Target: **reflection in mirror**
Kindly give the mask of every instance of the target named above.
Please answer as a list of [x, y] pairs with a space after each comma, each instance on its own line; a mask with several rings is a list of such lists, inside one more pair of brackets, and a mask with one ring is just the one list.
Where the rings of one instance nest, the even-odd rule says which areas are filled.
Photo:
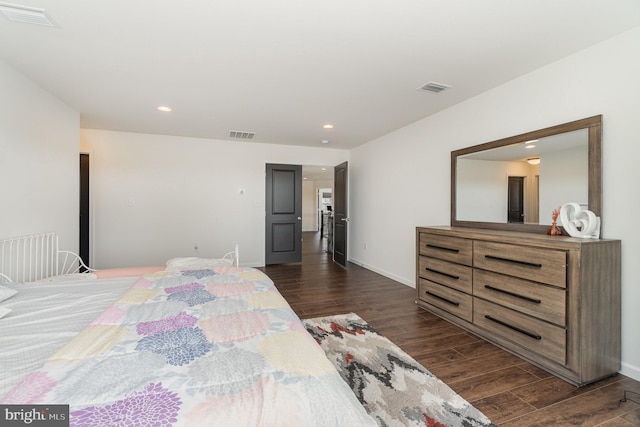
[[587, 128], [529, 141], [524, 141], [511, 145], [459, 156], [457, 160], [457, 220], [474, 221], [506, 223], [551, 224], [551, 212], [567, 201], [574, 201], [586, 209], [588, 205], [588, 137]]
[[601, 165], [601, 115], [587, 118], [451, 152], [451, 225], [471, 227], [545, 233], [552, 221], [552, 211], [567, 202], [574, 202], [600, 216], [602, 200]]

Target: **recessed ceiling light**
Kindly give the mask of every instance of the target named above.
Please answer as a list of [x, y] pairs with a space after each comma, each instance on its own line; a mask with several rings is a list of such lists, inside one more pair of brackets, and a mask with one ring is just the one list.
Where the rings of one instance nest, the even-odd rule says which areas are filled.
[[525, 141], [525, 144], [531, 144], [539, 141], [537, 140], [539, 139], [535, 139], [533, 140]]
[[324, 124], [323, 127], [325, 129], [333, 129], [334, 127], [334, 125], [330, 124], [326, 123], [328, 124]]
[[327, 140], [322, 140], [322, 142], [321, 140], [322, 144], [327, 144], [330, 142]]
[[323, 167], [322, 169], [321, 167], [321, 171], [326, 171], [327, 169]]
[[159, 106], [156, 108], [160, 111], [165, 112], [170, 112], [173, 110], [170, 107], [166, 106]]
[[527, 149], [531, 149], [537, 147], [533, 144], [527, 144], [529, 145], [525, 145], [526, 150]]

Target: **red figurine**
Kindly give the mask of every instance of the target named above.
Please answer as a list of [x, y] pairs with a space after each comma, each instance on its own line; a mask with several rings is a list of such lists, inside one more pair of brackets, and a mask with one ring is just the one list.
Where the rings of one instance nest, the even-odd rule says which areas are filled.
[[560, 207], [557, 207], [559, 208], [553, 210], [551, 215], [552, 219], [552, 224], [550, 228], [547, 232], [548, 235], [562, 235], [563, 233], [561, 229], [557, 224], [557, 219], [559, 215], [560, 211]]

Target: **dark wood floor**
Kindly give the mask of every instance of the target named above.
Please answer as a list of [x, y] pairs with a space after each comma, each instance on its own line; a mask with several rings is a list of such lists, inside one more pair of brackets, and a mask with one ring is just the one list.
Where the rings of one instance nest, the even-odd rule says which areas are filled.
[[626, 389], [640, 394], [640, 383], [620, 374], [582, 388], [577, 388], [514, 356], [417, 307], [414, 303], [414, 289], [351, 263], [345, 269], [333, 263], [324, 251], [325, 239], [319, 239], [319, 233], [304, 233], [303, 264], [267, 266], [263, 269], [271, 278], [300, 318], [307, 318], [352, 312], [356, 313], [483, 412], [495, 423], [502, 426], [640, 426], [640, 395], [628, 395], [634, 401], [620, 402]]

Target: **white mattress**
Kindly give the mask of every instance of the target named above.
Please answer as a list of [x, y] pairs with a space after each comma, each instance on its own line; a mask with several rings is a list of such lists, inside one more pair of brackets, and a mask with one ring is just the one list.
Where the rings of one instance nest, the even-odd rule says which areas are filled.
[[137, 277], [124, 278], [81, 280], [62, 283], [43, 283], [5, 284], [5, 286], [18, 290], [17, 294], [6, 301], [2, 302], [0, 306], [12, 309], [8, 315], [0, 319], [0, 396], [4, 396], [14, 386], [43, 363], [50, 356], [60, 349], [68, 341], [88, 325], [110, 306], [136, 281]]

